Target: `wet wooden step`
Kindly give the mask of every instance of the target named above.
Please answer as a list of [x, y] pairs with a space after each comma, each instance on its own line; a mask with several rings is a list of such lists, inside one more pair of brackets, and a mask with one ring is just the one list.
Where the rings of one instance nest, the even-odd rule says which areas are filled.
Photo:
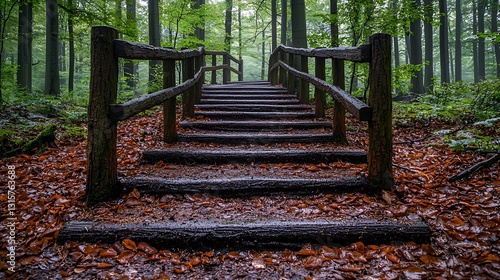
[[430, 231], [428, 227], [421, 219], [399, 222], [391, 219], [385, 220], [368, 220], [361, 219], [353, 221], [309, 220], [305, 221], [283, 221], [279, 220], [257, 221], [214, 221], [206, 220], [202, 221], [122, 223], [118, 224], [87, 221], [73, 221], [65, 223], [59, 232], [57, 242], [64, 245], [65, 241], [113, 243], [128, 238], [133, 240], [137, 243], [145, 242], [160, 249], [168, 248], [175, 249], [211, 250], [217, 249], [232, 250], [241, 248], [262, 249], [268, 249], [279, 248], [298, 249], [307, 243], [323, 245], [327, 242], [338, 244], [348, 244], [359, 241], [369, 244], [389, 244], [395, 241], [425, 243], [430, 242]]
[[[297, 149], [281, 149], [237, 150], [225, 149], [203, 150], [194, 150], [188, 151], [184, 149], [168, 149], [166, 150], [154, 150], [144, 151], [142, 155], [142, 160], [149, 163], [153, 163], [161, 160], [166, 163], [195, 164], [214, 164], [237, 163], [328, 163], [340, 161], [355, 163], [367, 163], [367, 153], [363, 150], [347, 150], [325, 151], [316, 151]], [[237, 139], [246, 139], [243, 137], [233, 136]], [[213, 135], [217, 138], [221, 135]], [[219, 138], [213, 139], [218, 140]]]
[[203, 99], [247, 99], [254, 100], [275, 99], [297, 99], [297, 95], [279, 93], [273, 94], [265, 93], [267, 94], [207, 94], [203, 93], [201, 97]]
[[279, 194], [306, 195], [321, 193], [332, 193], [369, 192], [369, 186], [366, 179], [361, 176], [356, 177], [337, 178], [327, 179], [308, 179], [258, 178], [229, 178], [207, 179], [202, 180], [196, 179], [172, 179], [153, 177], [147, 177], [125, 178], [120, 179], [120, 186], [129, 191], [136, 189], [142, 194], [156, 195], [160, 196], [166, 194], [186, 194], [205, 193], [216, 196], [225, 197], [246, 197]]
[[287, 134], [265, 133], [241, 133], [209, 134], [194, 134], [183, 134], [179, 135], [178, 140], [182, 142], [191, 142], [214, 143], [233, 145], [254, 144], [262, 145], [263, 144], [286, 143], [329, 143], [333, 142], [333, 136], [330, 134]]
[[208, 99], [204, 98], [200, 100], [200, 104], [242, 104], [240, 103], [249, 104], [260, 104], [264, 105], [269, 104], [281, 105], [294, 104], [300, 104], [300, 101], [297, 99], [268, 99], [264, 100], [256, 99]]
[[192, 122], [184, 121], [179, 124], [183, 128], [207, 130], [228, 131], [256, 132], [261, 131], [282, 131], [292, 129], [316, 129], [321, 128], [332, 129], [332, 122], [316, 121], [198, 121]]
[[230, 104], [232, 105], [224, 104], [199, 104], [195, 105], [195, 109], [201, 110], [230, 111], [241, 111], [264, 112], [274, 112], [297, 111], [312, 110], [311, 106], [307, 105], [297, 104], [284, 105], [256, 104]]
[[241, 87], [237, 88], [204, 88], [202, 92], [205, 94], [257, 94], [255, 95], [262, 94], [288, 94], [288, 90], [286, 89], [279, 89], [267, 87]]
[[299, 119], [315, 118], [315, 114], [312, 112], [262, 112], [240, 111], [203, 111], [205, 112], [195, 111], [195, 118], [208, 118], [214, 120], [253, 120], [264, 119], [268, 120]]

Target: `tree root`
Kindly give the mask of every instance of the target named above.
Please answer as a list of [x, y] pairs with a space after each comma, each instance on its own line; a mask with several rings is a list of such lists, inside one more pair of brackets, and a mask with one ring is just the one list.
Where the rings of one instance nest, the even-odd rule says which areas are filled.
[[458, 174], [450, 177], [448, 178], [448, 182], [453, 182], [460, 179], [466, 178], [475, 172], [484, 168], [486, 168], [490, 167], [498, 161], [500, 161], [500, 152], [498, 152], [498, 153], [486, 160], [482, 161], [478, 163]]

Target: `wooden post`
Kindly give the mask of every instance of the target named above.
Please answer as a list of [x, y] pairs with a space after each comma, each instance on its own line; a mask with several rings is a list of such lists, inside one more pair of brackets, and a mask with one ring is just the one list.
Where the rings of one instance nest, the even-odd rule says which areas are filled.
[[[194, 115], [194, 104], [199, 103], [199, 102], [201, 98], [201, 87], [203, 83], [203, 77], [200, 77], [200, 79], [196, 84], [194, 87], [194, 91], [193, 96], [194, 100], [193, 101], [193, 117]], [[199, 71], [203, 64], [202, 60], [203, 56], [201, 53], [199, 57], [194, 58], [194, 67], [193, 76]]]
[[[296, 79], [290, 71], [288, 74], [288, 86], [287, 86], [289, 95], [290, 94], [295, 94], [295, 81]], [[292, 67], [294, 67], [295, 63], [295, 55], [291, 53], [288, 53], [288, 65]]]
[[375, 193], [379, 193], [383, 190], [392, 190], [394, 185], [394, 181], [392, 165], [392, 109], [391, 86], [391, 37], [387, 34], [375, 34], [370, 37], [370, 42], [372, 49], [371, 56], [369, 79], [369, 94], [368, 105], [372, 107], [373, 113], [372, 120], [368, 122], [369, 126], [368, 176], [368, 179]]
[[[325, 105], [326, 99], [325, 92], [321, 90], [316, 87], [315, 90], [315, 113], [316, 117], [321, 118], [325, 117]], [[315, 76], [320, 79], [325, 81], [325, 58], [316, 57], [315, 60]]]
[[[339, 101], [334, 101], [334, 106], [333, 129], [333, 137], [334, 141], [343, 144], [349, 144], [346, 136], [346, 124], [345, 117], [346, 115], [345, 108]], [[345, 76], [344, 61], [342, 60], [332, 59], [332, 63], [333, 85], [337, 86], [342, 89], [345, 89]]]
[[109, 105], [115, 103], [117, 98], [118, 72], [118, 60], [114, 53], [114, 40], [118, 38], [118, 30], [108, 27], [98, 26], [92, 28], [91, 35], [91, 67], [90, 92], [88, 110], [88, 129], [87, 162], [86, 201], [88, 206], [92, 206], [98, 203], [115, 197], [121, 193], [118, 185], [117, 168], [117, 152], [116, 148], [117, 128], [117, 123], [112, 121], [108, 117]]
[[223, 55], [223, 64], [227, 65], [228, 67], [223, 69], [223, 84], [226, 84], [231, 81], [231, 77], [230, 68], [229, 70], [230, 64], [230, 60], [228, 54], [229, 53], [227, 53]]
[[[309, 103], [309, 83], [301, 78], [300, 83], [300, 93], [299, 98], [302, 104], [307, 104]], [[300, 55], [300, 71], [306, 73], [308, 73], [308, 57], [304, 55]]]
[[272, 86], [277, 84], [277, 73], [278, 69], [274, 68], [273, 70], [272, 68], [278, 60], [276, 54], [272, 54], [270, 57], [269, 63], [269, 67], [270, 71], [268, 71], [268, 79]]
[[[183, 117], [185, 118], [189, 117], [190, 118], [194, 117], [194, 92], [193, 88], [191, 88], [182, 94], [183, 106]], [[183, 81], [186, 81], [194, 77], [194, 58], [190, 57], [183, 60], [182, 61], [182, 65]]]
[[[164, 136], [163, 138], [165, 142], [170, 143], [175, 143], [178, 139], [177, 131], [176, 114], [176, 97], [172, 97], [167, 100], [163, 105], [163, 116], [164, 120], [163, 127]], [[163, 87], [166, 88], [175, 87], [175, 60], [165, 60], [163, 63]]]
[[[286, 75], [286, 70], [282, 67], [280, 67], [279, 74], [279, 83], [281, 86], [285, 86], [287, 82]], [[283, 61], [281, 62], [287, 63], [286, 58], [286, 53], [283, 51], [279, 51], [278, 60]]]
[[243, 81], [243, 70], [244, 72], [243, 65], [243, 61], [244, 60], [240, 59], [238, 65], [238, 69], [239, 73], [238, 78], [239, 81]]
[[[214, 70], [212, 71], [211, 80], [211, 84], [217, 84], [217, 74], [216, 70]], [[212, 55], [212, 66], [216, 66], [217, 64], [217, 57], [216, 55]]]

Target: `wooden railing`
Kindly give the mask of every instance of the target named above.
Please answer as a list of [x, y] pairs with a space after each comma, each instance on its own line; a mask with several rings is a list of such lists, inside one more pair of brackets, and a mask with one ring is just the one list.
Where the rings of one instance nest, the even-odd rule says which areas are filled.
[[[169, 142], [177, 141], [176, 108], [176, 97], [182, 93], [183, 116], [188, 117], [194, 117], [194, 105], [201, 97], [201, 87], [205, 80], [205, 72], [212, 71], [212, 82], [216, 84], [216, 70], [223, 70], [223, 84], [231, 80], [231, 71], [238, 75], [238, 79], [243, 80], [242, 61], [237, 60], [226, 52], [222, 51], [206, 51], [201, 47], [196, 50], [176, 50], [168, 48], [161, 48], [122, 40], [118, 40], [118, 31], [112, 27], [98, 26], [92, 28], [91, 41], [91, 69], [90, 92], [88, 111], [88, 139], [87, 162], [86, 198], [88, 206], [115, 196], [120, 193], [117, 174], [117, 151], [116, 147], [117, 133], [117, 122], [122, 121], [154, 106], [163, 105], [164, 125], [164, 141]], [[142, 60], [163, 60], [163, 85], [164, 89], [126, 102], [121, 104], [117, 104], [118, 73], [118, 58]], [[183, 83], [176, 85], [176, 61], [181, 61]], [[205, 66], [205, 55], [212, 55], [213, 66]], [[216, 65], [217, 56], [223, 56], [223, 65]], [[230, 66], [231, 59], [238, 64], [238, 71]]]
[[[367, 121], [369, 129], [368, 162], [368, 179], [375, 193], [379, 193], [382, 189], [392, 189], [394, 183], [392, 165], [392, 110], [391, 87], [391, 49], [390, 36], [386, 34], [375, 34], [370, 37], [369, 44], [363, 45], [357, 47], [308, 49], [287, 47], [282, 45], [276, 48], [270, 57], [269, 68], [269, 79], [272, 84], [279, 84], [286, 85], [290, 93], [297, 93], [302, 103], [309, 103], [309, 82], [315, 86], [315, 110], [317, 117], [324, 117], [325, 93], [330, 94], [335, 101], [333, 125], [333, 138], [338, 142], [347, 143], [345, 120], [345, 110], [360, 121]], [[362, 63], [369, 63], [369, 92], [368, 105], [344, 91], [345, 83], [344, 64], [345, 60]], [[333, 62], [333, 85], [325, 81], [325, 61], [329, 57]], [[312, 56], [315, 60], [315, 75], [308, 74], [308, 60]]]

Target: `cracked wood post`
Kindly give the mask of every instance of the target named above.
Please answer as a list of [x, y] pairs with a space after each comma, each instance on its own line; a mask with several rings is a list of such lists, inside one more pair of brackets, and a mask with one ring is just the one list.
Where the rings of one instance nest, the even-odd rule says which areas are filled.
[[[300, 82], [300, 94], [299, 98], [302, 104], [308, 104], [309, 102], [309, 83], [303, 79], [301, 79]], [[300, 71], [306, 73], [308, 73], [308, 57], [304, 55], [300, 55]]]
[[[335, 142], [343, 144], [349, 144], [346, 136], [346, 114], [345, 107], [339, 102], [335, 100], [334, 103], [333, 131], [333, 138]], [[332, 59], [332, 64], [333, 84], [344, 90], [345, 88], [345, 77], [344, 60]]]
[[102, 26], [92, 27], [91, 38], [91, 68], [90, 91], [88, 110], [88, 131], [86, 197], [87, 206], [92, 206], [100, 202], [117, 196], [120, 192], [117, 175], [117, 153], [116, 149], [117, 127], [117, 123], [110, 120], [108, 116], [109, 108], [110, 104], [116, 103], [117, 96], [118, 74], [118, 59], [114, 53], [114, 40], [118, 38], [118, 31], [113, 28]]
[[[190, 118], [194, 117], [194, 89], [190, 87], [187, 91], [182, 94], [183, 112], [183, 117], [185, 118], [189, 117]], [[194, 57], [189, 57], [191, 58], [186, 58], [182, 60], [182, 78], [184, 82], [194, 77]]]
[[[211, 74], [211, 84], [217, 84], [217, 74], [216, 70], [213, 70]], [[217, 55], [212, 55], [212, 66], [217, 66]]]
[[392, 190], [394, 185], [394, 180], [392, 166], [392, 157], [393, 153], [392, 146], [392, 110], [391, 87], [391, 43], [389, 34], [375, 34], [370, 37], [371, 48], [372, 46], [369, 79], [369, 96], [368, 105], [372, 107], [373, 113], [372, 120], [368, 122], [369, 128], [368, 176], [373, 192], [378, 193], [382, 190]]
[[[316, 117], [321, 118], [325, 117], [325, 103], [326, 97], [325, 92], [315, 87], [315, 113]], [[316, 57], [315, 60], [315, 76], [321, 80], [325, 80], [325, 58]]]
[[[178, 138], [176, 126], [176, 97], [172, 97], [163, 103], [163, 116], [164, 120], [163, 125], [163, 130], [164, 134], [163, 137], [164, 141], [168, 143], [172, 143], [177, 142]], [[163, 88], [170, 88], [175, 86], [175, 59], [163, 60]]]

